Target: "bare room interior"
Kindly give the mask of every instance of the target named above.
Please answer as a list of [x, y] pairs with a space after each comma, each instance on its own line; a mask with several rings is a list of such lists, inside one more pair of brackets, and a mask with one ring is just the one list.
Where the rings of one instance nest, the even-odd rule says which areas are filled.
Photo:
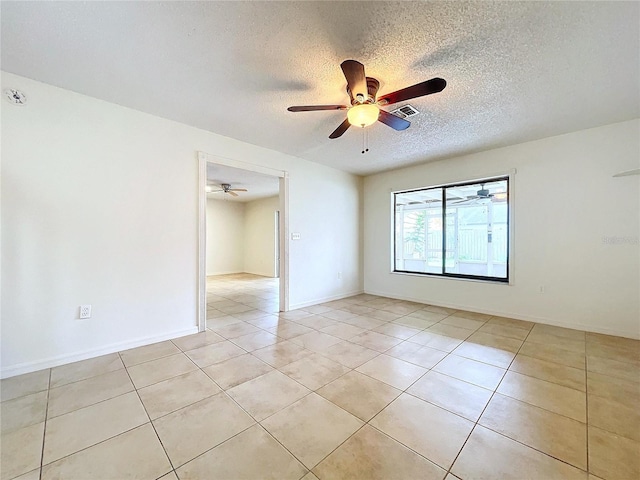
[[149, 480], [522, 479], [639, 480], [640, 469], [640, 2], [386, 2], [141, 2], [1, 1], [1, 85], [0, 480]]

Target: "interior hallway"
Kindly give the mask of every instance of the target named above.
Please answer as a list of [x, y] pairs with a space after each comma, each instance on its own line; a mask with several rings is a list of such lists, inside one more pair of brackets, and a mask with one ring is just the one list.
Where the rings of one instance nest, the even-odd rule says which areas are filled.
[[448, 480], [473, 478], [520, 479], [634, 479], [640, 477], [640, 377], [640, 347], [637, 341], [363, 294], [277, 315], [277, 280], [243, 274], [208, 278], [208, 328], [206, 332], [8, 379], [2, 382], [2, 479], [36, 480], [41, 479], [143, 478], [156, 479], [363, 479], [418, 478]]

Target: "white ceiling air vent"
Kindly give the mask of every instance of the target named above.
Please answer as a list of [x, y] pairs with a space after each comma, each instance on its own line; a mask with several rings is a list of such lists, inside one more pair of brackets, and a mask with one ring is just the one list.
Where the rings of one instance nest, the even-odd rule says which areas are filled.
[[390, 112], [402, 118], [405, 118], [412, 117], [420, 113], [416, 108], [409, 104], [403, 106], [392, 111]]

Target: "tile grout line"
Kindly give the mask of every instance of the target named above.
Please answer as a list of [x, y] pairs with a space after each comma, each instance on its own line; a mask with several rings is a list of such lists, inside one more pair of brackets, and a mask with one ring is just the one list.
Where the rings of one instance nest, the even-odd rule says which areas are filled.
[[[194, 362], [191, 358], [187, 356], [192, 363], [215, 384], [219, 387], [221, 391], [218, 393], [213, 395], [213, 396], [221, 394], [224, 394], [226, 398], [230, 399], [235, 405], [236, 405], [254, 421], [254, 423], [241, 431], [235, 434], [221, 442], [206, 450], [197, 456], [190, 459], [176, 468], [180, 468], [190, 462], [210, 451], [228, 441], [240, 434], [244, 432], [255, 425], [259, 425], [266, 431], [266, 429], [261, 425], [259, 421], [258, 421], [235, 400], [232, 396], [228, 394], [226, 390], [220, 386], [217, 382], [206, 373], [203, 369], [216, 364], [216, 363], [202, 367], [201, 367]], [[228, 360], [230, 360], [237, 357], [231, 357], [231, 358], [224, 360], [221, 362], [216, 362], [218, 363], [222, 363]], [[245, 350], [245, 353], [241, 355], [250, 354], [252, 353], [250, 352]], [[193, 403], [181, 408], [186, 408], [198, 402]], [[253, 355], [251, 356], [258, 359], [258, 360], [263, 361], [257, 357]], [[226, 339], [223, 341], [230, 341], [230, 340], [224, 337], [222, 337]], [[168, 415], [172, 413], [181, 409], [179, 409], [166, 415]], [[247, 321], [241, 320], [242, 321], [246, 323], [248, 323]], [[244, 349], [243, 347], [237, 346], [240, 348]], [[207, 397], [204, 398], [211, 398], [211, 396]], [[284, 445], [281, 446], [286, 449]], [[176, 470], [174, 467], [174, 473]], [[213, 342], [216, 343], [221, 343], [219, 342]], [[270, 364], [269, 366], [273, 368]], [[200, 401], [204, 400], [203, 398], [202, 400], [198, 400]], [[267, 431], [269, 435], [271, 434]], [[177, 476], [177, 472], [176, 471], [176, 476]], [[184, 351], [181, 353], [185, 353]], [[157, 418], [161, 418], [163, 417], [159, 417]], [[298, 458], [296, 457], [294, 456], [294, 458]], [[265, 363], [266, 365], [266, 362], [262, 362]], [[235, 342], [234, 345], [236, 345]]]
[[[310, 471], [293, 453], [276, 438], [261, 424], [262, 421], [269, 417], [278, 413], [286, 408], [287, 408], [291, 405], [288, 405], [262, 420], [258, 420], [241, 405], [231, 395], [227, 393], [227, 390], [223, 389], [219, 384], [203, 371], [203, 368], [196, 365], [200, 370], [218, 386], [221, 390], [221, 392], [235, 404], [252, 419], [254, 423], [248, 427], [228, 438], [216, 445], [210, 448], [193, 458], [192, 458], [183, 464], [178, 467], [179, 468], [183, 466], [210, 451], [228, 441], [247, 430], [253, 426], [257, 425], [261, 428], [270, 436], [280, 445], [307, 470]], [[303, 398], [315, 392], [312, 391], [305, 386], [301, 384], [305, 388], [306, 388], [310, 391], [302, 397], [294, 402], [295, 403]], [[258, 378], [261, 376], [266, 375], [266, 373], [258, 376], [254, 378]], [[275, 370], [280, 371], [272, 366], [267, 364]], [[258, 360], [263, 361], [257, 357], [252, 355], [254, 358], [258, 358]], [[251, 352], [246, 352], [246, 353], [251, 355]], [[290, 379], [298, 383], [295, 379]], [[224, 362], [217, 362], [222, 364]], [[284, 373], [280, 372], [281, 374], [285, 375]], [[288, 375], [287, 378], [291, 378]], [[185, 406], [181, 408], [186, 408]], [[236, 357], [231, 357], [234, 358]], [[271, 372], [266, 372], [269, 373]], [[211, 397], [206, 397], [209, 398]]]
[[[350, 368], [349, 371], [330, 381], [315, 390], [311, 390], [310, 392], [300, 399], [285, 407], [266, 418], [258, 422], [266, 432], [276, 440], [280, 444], [310, 472], [313, 473], [312, 469], [319, 465], [321, 463], [336, 450], [354, 436], [358, 432], [367, 425], [368, 425], [368, 421], [365, 421], [338, 405], [331, 400], [317, 393], [317, 391], [336, 380], [356, 370], [349, 367], [346, 368]], [[364, 423], [360, 427], [351, 434], [342, 442], [333, 449], [313, 466], [312, 468], [309, 468], [283, 444], [274, 436], [268, 430], [261, 422], [280, 412], [294, 404], [313, 393], [314, 393], [349, 415]], [[383, 409], [390, 404], [394, 400], [391, 400]]]
[[[259, 421], [252, 415], [229, 394], [228, 395], [227, 390], [224, 389], [208, 375], [204, 372], [203, 367], [200, 367], [196, 364], [197, 367], [212, 381], [221, 389], [221, 392], [235, 404], [245, 413], [252, 419], [254, 423], [241, 431], [228, 438], [216, 445], [210, 448], [193, 458], [192, 458], [183, 464], [178, 467], [179, 468], [183, 466], [210, 451], [228, 441], [247, 430], [253, 426], [258, 425], [291, 455], [306, 469], [306, 466], [286, 447], [267, 430], [261, 423], [261, 421]], [[295, 403], [305, 397], [314, 392], [310, 390], [310, 392], [306, 394], [300, 399], [293, 403]], [[279, 412], [291, 405], [287, 405], [287, 406], [275, 413], [274, 414]], [[254, 358], [258, 358], [258, 360], [263, 361], [254, 355], [251, 356]], [[276, 368], [268, 364], [266, 364], [278, 371]], [[251, 352], [245, 352], [250, 355], [251, 355]], [[258, 376], [254, 378], [258, 378], [263, 375]], [[301, 384], [299, 384], [306, 388], [308, 388]], [[268, 416], [264, 419], [269, 418]], [[222, 363], [221, 361], [217, 363]], [[281, 371], [280, 373], [284, 375]], [[234, 358], [236, 357], [231, 357]], [[214, 365], [216, 364], [211, 364]], [[269, 373], [271, 372], [266, 372]], [[265, 375], [267, 374], [262, 374]], [[211, 397], [206, 397], [209, 398]], [[185, 408], [187, 407], [182, 407]]]
[[[145, 425], [151, 422], [147, 422], [136, 426], [123, 431], [115, 435], [99, 441], [93, 444], [83, 447], [78, 450], [65, 455], [43, 466], [47, 466], [62, 460], [70, 457], [76, 454], [87, 450], [98, 445], [105, 443], [110, 440], [114, 439], [122, 435], [130, 432], [140, 427]], [[16, 480], [16, 477], [10, 480]], [[164, 475], [170, 472], [166, 472]], [[25, 473], [30, 473], [29, 471]]]
[[[361, 421], [363, 421], [357, 417], [349, 412], [348, 412], [338, 405], [337, 405], [330, 400], [317, 393], [317, 391], [330, 383], [355, 370], [355, 369], [346, 366], [337, 362], [335, 362], [339, 364], [344, 367], [348, 368], [348, 371], [336, 378], [319, 387], [318, 389], [313, 390], [288, 375], [280, 370], [282, 368], [292, 363], [294, 363], [299, 360], [295, 360], [279, 367], [274, 367], [273, 365], [267, 364], [280, 373], [286, 376], [290, 379], [301, 385], [309, 390], [309, 392], [299, 399], [292, 403], [282, 408], [261, 420], [256, 420], [249, 412], [245, 412], [252, 417], [258, 425], [270, 436], [301, 464], [308, 472], [312, 472], [312, 468], [314, 468], [320, 463], [336, 449], [340, 447], [342, 444], [348, 440], [367, 424], [366, 421], [363, 425], [350, 435], [333, 450], [324, 457], [313, 467], [309, 468], [292, 452], [273, 435], [262, 423], [265, 420], [279, 413], [294, 404], [300, 401], [310, 395], [314, 393], [338, 408], [344, 411], [348, 414]], [[324, 358], [328, 358], [320, 352], [313, 351], [308, 349], [303, 345], [295, 344], [302, 348], [311, 352], [310, 355], [317, 354], [323, 356]], [[237, 405], [245, 411], [243, 407], [239, 404], [228, 394], [224, 391]], [[324, 333], [317, 329], [309, 327], [316, 332]], [[296, 337], [292, 337], [283, 341], [291, 340]], [[377, 352], [378, 354], [375, 358], [383, 353]], [[251, 355], [255, 358], [257, 358], [260, 360], [256, 355]], [[345, 323], [341, 322], [328, 318], [339, 323]], [[347, 341], [349, 340], [339, 339], [342, 341]], [[252, 354], [252, 351], [247, 353]], [[327, 318], [329, 317], [325, 317], [323, 318]], [[296, 323], [298, 322], [292, 321]]]
[[42, 444], [40, 460], [39, 479], [42, 480], [42, 475], [44, 456], [45, 440], [46, 434], [46, 430], [48, 419], [48, 409], [51, 387], [51, 381], [52, 373], [53, 369], [49, 369], [49, 375], [47, 391], [47, 398], [45, 410], [45, 416], [43, 428]]
[[[399, 389], [401, 393], [391, 401], [364, 424], [368, 425], [372, 428], [403, 446], [429, 462], [444, 470], [444, 468], [422, 454], [395, 438], [371, 424], [372, 421], [385, 410], [388, 406], [399, 398], [402, 394], [406, 394], [435, 406], [449, 412], [449, 411], [439, 406], [415, 396], [407, 391], [410, 388], [428, 373], [433, 370], [434, 367], [450, 355], [453, 352], [447, 352], [447, 355], [442, 359], [431, 367], [418, 378], [403, 390]], [[453, 412], [450, 412], [455, 415], [468, 421], [469, 420]], [[383, 382], [381, 382], [394, 388], [397, 388]], [[445, 473], [445, 477], [450, 472], [446, 471]], [[369, 377], [375, 379], [373, 377]], [[462, 446], [460, 450], [462, 450]]]
[[[125, 370], [133, 387], [137, 397], [144, 410], [146, 414], [150, 424], [154, 431], [159, 442], [162, 447], [166, 457], [171, 467], [171, 470], [175, 471], [173, 463], [158, 433], [146, 407], [140, 396], [135, 384], [131, 378], [131, 377], [125, 365]], [[122, 360], [120, 353], [119, 351], [118, 354]], [[140, 425], [134, 428], [140, 427]], [[165, 472], [165, 474], [171, 472]], [[110, 438], [115, 438], [114, 436]]]
[[[583, 422], [572, 417], [570, 417], [562, 413], [559, 413], [529, 402], [512, 396], [505, 393], [499, 392], [498, 393], [496, 389], [495, 393], [516, 401], [544, 411], [564, 418], [576, 422], [586, 424], [586, 422]], [[521, 374], [512, 370], [506, 370], [505, 375], [510, 372], [513, 373], [545, 382], [550, 383], [555, 386], [571, 388], [551, 382], [533, 377], [527, 375]], [[586, 393], [578, 390], [570, 389], [580, 393]]]
[[[132, 389], [128, 391], [119, 394], [82, 406], [50, 418], [53, 419], [61, 417], [75, 412], [84, 409], [98, 405], [106, 402], [123, 396], [132, 393], [137, 390], [135, 384], [131, 381]], [[58, 388], [62, 388], [73, 384], [82, 382], [82, 381], [94, 379], [100, 376], [122, 371], [126, 372], [129, 379], [131, 380], [131, 378], [126, 367], [122, 368], [94, 376], [86, 379], [56, 387], [54, 389]], [[145, 388], [149, 386], [155, 385], [160, 382], [153, 383], [140, 388]], [[177, 375], [169, 378], [169, 379], [186, 374], [192, 372], [186, 372], [186, 373]]]
[[[351, 434], [343, 441], [341, 442], [333, 449], [326, 455], [317, 462], [309, 471], [313, 473], [312, 469], [317, 467], [333, 453], [337, 450], [348, 441], [352, 438], [360, 431], [365, 427], [368, 426], [368, 422], [363, 422], [363, 424]], [[347, 412], [348, 413], [356, 418], [361, 421], [363, 421], [354, 415]], [[331, 403], [339, 408], [342, 408], [336, 405], [331, 402]]]
[[[189, 404], [155, 419], [163, 418], [184, 408], [187, 408], [201, 401], [212, 397], [217, 395], [224, 394], [226, 398], [228, 398], [240, 408], [244, 412], [251, 418], [253, 419], [254, 423], [251, 425], [221, 442], [190, 459], [177, 467], [173, 467], [173, 463], [167, 453], [167, 456], [173, 468], [173, 471], [177, 474], [176, 470], [181, 467], [201, 456], [220, 445], [242, 433], [258, 423], [252, 415], [248, 412], [240, 405], [236, 402], [234, 398], [229, 395], [216, 381], [204, 372], [203, 368], [207, 368], [208, 366], [215, 365], [215, 363], [204, 367], [201, 367], [194, 362], [191, 358], [186, 355], [184, 351], [182, 353], [196, 366], [197, 370], [199, 370], [221, 390], [219, 392], [213, 395], [208, 396], [202, 399], [195, 402]], [[163, 445], [156, 430], [156, 434], [162, 445]], [[154, 426], [155, 431], [155, 425], [153, 425], [153, 420], [150, 419], [150, 423]], [[231, 359], [237, 357], [232, 357], [229, 359], [223, 360], [223, 362]], [[216, 343], [221, 343], [219, 342], [213, 342]], [[166, 454], [166, 448], [165, 451]]]
[[[304, 463], [279, 440], [260, 422], [255, 423], [258, 425], [275, 441], [293, 457], [297, 461], [304, 467], [308, 472], [304, 474], [301, 478], [302, 478], [309, 472], [311, 472], [311, 469], [307, 467]], [[310, 394], [306, 394], [304, 398]], [[309, 392], [312, 393], [314, 392]]]
[[450, 474], [454, 475], [451, 470], [455, 464], [465, 447], [484, 413], [494, 397], [503, 380], [510, 368], [526, 340], [530, 334], [533, 327], [532, 327], [518, 349], [515, 353], [504, 374], [496, 386], [491, 395], [485, 406], [478, 417], [458, 452], [451, 464], [447, 470], [447, 475]]
[[259, 425], [259, 423], [255, 422], [254, 423], [245, 428], [222, 441], [200, 453], [194, 457], [177, 466], [172, 470], [177, 474], [177, 470], [208, 453], [212, 450], [222, 445], [232, 439], [240, 435], [256, 425]]
[[[96, 445], [98, 445], [117, 437], [123, 434], [131, 431], [143, 425], [145, 424], [142, 424], [126, 430], [113, 436], [107, 438], [95, 443], [82, 448], [76, 451], [63, 456], [58, 459], [54, 460], [47, 465], [61, 460], [67, 458], [80, 452], [88, 449]], [[79, 408], [53, 418], [57, 418], [70, 413], [99, 404], [118, 397], [131, 393], [135, 390], [135, 385], [131, 382], [134, 388], [134, 390], [129, 391], [111, 398], [103, 400], [87, 406]], [[53, 387], [58, 388], [75, 383], [79, 383], [83, 379], [76, 382], [72, 382], [68, 384], [62, 385], [59, 387]], [[105, 373], [112, 373], [116, 371], [122, 370], [126, 371], [126, 367], [121, 368], [123, 369], [119, 369], [109, 372]], [[42, 465], [42, 460], [41, 458], [40, 477], [41, 479], [42, 471], [44, 465]], [[50, 383], [53, 369], [50, 370], [49, 385]], [[101, 375], [96, 375], [85, 379], [87, 380]], [[48, 419], [46, 414], [45, 427], [46, 432], [46, 423]], [[43, 436], [43, 452], [44, 450], [44, 434]], [[47, 400], [47, 414], [48, 412], [48, 398]], [[119, 357], [119, 352], [115, 352]], [[141, 401], [142, 406], [144, 406]]]
[[[124, 367], [113, 370], [107, 371], [94, 375], [93, 375], [66, 383], [49, 388], [51, 389], [56, 389], [64, 387], [95, 378], [99, 376], [110, 374], [125, 368], [124, 363], [123, 366]], [[114, 352], [108, 354], [83, 360], [80, 360], [76, 362], [72, 362], [68, 364], [60, 365], [55, 367], [51, 367], [52, 372], [55, 368], [62, 367], [76, 363], [87, 361], [102, 357], [103, 356], [119, 354], [119, 352]]]
[[[548, 453], [526, 444], [518, 440], [512, 438], [486, 426], [480, 425], [484, 428], [486, 428], [519, 444], [536, 451], [540, 453], [563, 463], [584, 472], [589, 473], [588, 470], [584, 470], [562, 459], [556, 457]], [[456, 461], [462, 451], [470, 436], [473, 431], [478, 424], [484, 412], [489, 405], [495, 395], [507, 372], [511, 371], [510, 368], [529, 335], [527, 335], [523, 341], [522, 345], [516, 353], [509, 366], [504, 376], [500, 381], [479, 417], [474, 426], [463, 446], [460, 451], [456, 457]], [[552, 412], [543, 408], [517, 399], [513, 399], [515, 400], [552, 413], [555, 413], [569, 419], [582, 423], [570, 417]], [[588, 428], [588, 424], [586, 422], [584, 426]], [[454, 462], [451, 467], [455, 464], [455, 459]], [[532, 329], [529, 333], [534, 329]], [[451, 473], [450, 471], [447, 473]]]

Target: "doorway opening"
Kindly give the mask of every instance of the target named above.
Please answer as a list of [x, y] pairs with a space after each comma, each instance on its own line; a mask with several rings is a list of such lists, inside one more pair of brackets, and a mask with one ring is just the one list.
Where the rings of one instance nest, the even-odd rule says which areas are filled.
[[[288, 247], [287, 243], [288, 219], [288, 177], [287, 172], [218, 157], [199, 151], [199, 212], [198, 327], [201, 332], [206, 329], [208, 312], [217, 316], [226, 309], [250, 308], [271, 313], [288, 310]], [[224, 302], [229, 297], [242, 300], [242, 306]], [[253, 293], [243, 294], [235, 289]], [[219, 308], [214, 307], [216, 301]]]

